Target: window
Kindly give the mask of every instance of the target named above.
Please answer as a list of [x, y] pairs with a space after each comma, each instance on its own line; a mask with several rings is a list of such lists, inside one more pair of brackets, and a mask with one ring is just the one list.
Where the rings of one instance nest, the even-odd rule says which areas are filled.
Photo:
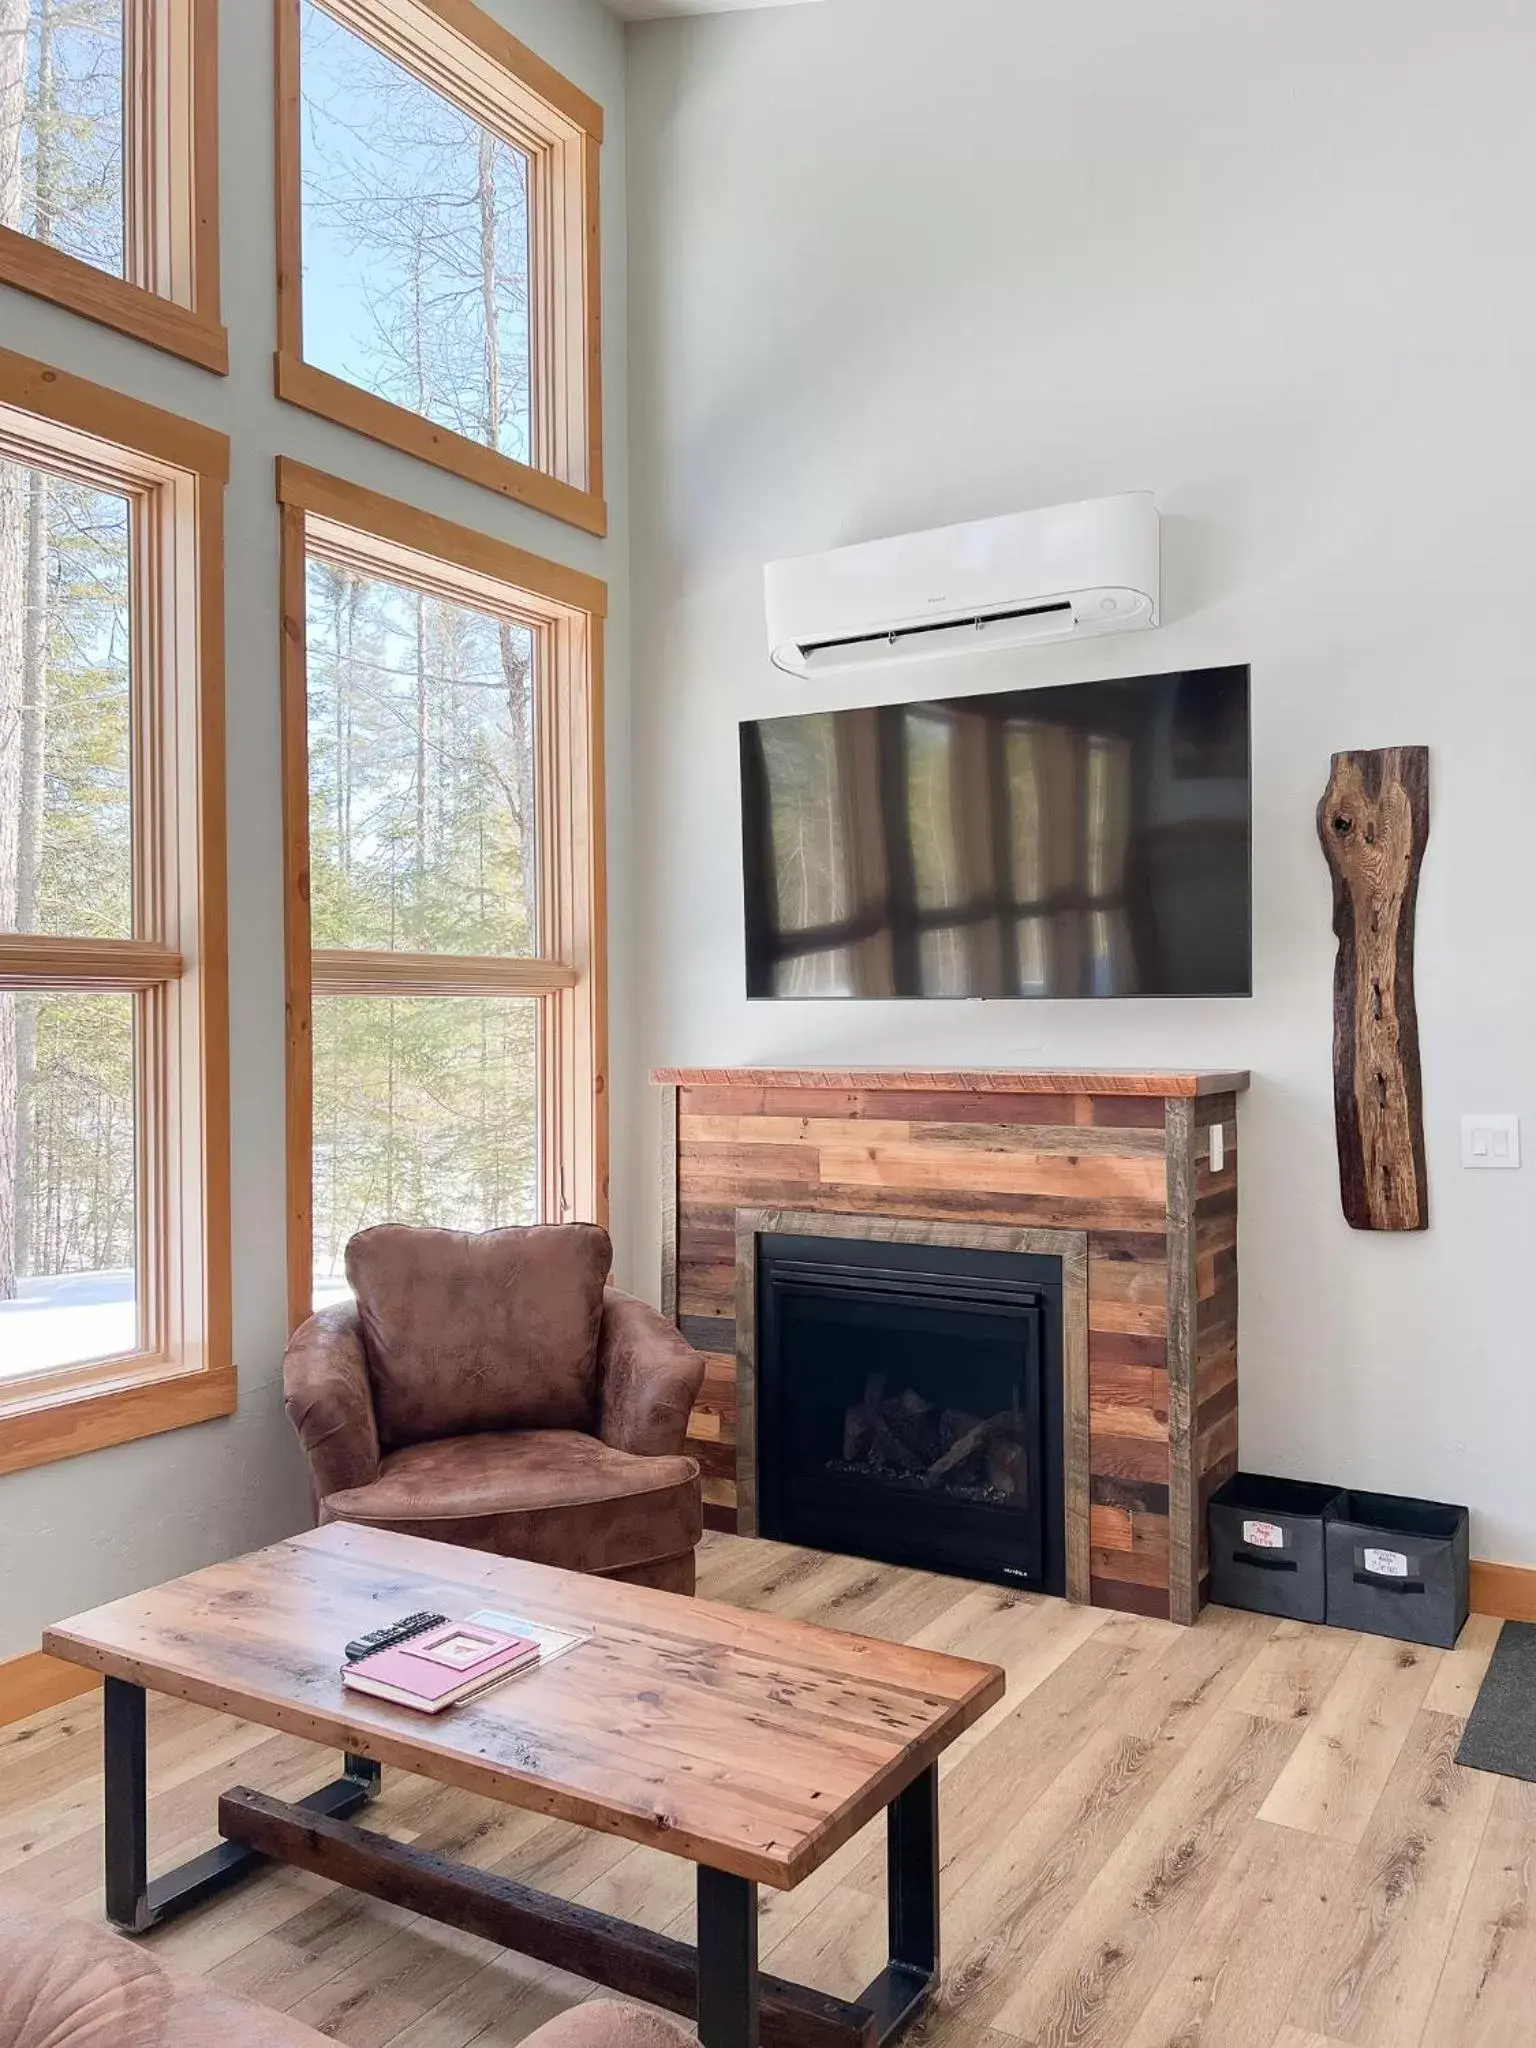
[[279, 0], [279, 393], [283, 398], [598, 534], [606, 530], [601, 469], [597, 207], [602, 110], [466, 0]]
[[344, 1289], [342, 1252], [355, 1230], [386, 1219], [479, 1230], [542, 1220], [606, 1219], [601, 698], [602, 584], [284, 459], [277, 475], [283, 511], [285, 807], [289, 980], [290, 1308], [295, 1323]]
[[229, 1412], [234, 1404], [228, 1305], [227, 1017], [223, 848], [221, 495], [228, 454], [223, 437], [9, 353], [0, 352], [0, 1472]]
[[227, 369], [227, 340], [218, 315], [216, 0], [0, 0], [0, 279], [221, 373]]

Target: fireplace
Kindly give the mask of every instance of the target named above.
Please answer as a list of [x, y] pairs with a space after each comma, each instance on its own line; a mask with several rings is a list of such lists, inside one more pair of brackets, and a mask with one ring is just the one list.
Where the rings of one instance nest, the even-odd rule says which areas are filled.
[[1063, 1429], [1063, 1271], [1059, 1257], [1019, 1251], [769, 1231], [756, 1238], [756, 1494], [758, 1532], [784, 1541], [1059, 1593], [1065, 1584]]
[[[663, 1142], [661, 1303], [707, 1362], [687, 1446], [700, 1465], [708, 1526], [758, 1534], [757, 1243], [767, 1235], [876, 1239], [1060, 1258], [1065, 1466], [1065, 1586], [1068, 1599], [1191, 1623], [1205, 1598], [1205, 1503], [1237, 1466], [1239, 1103], [1249, 1077], [1237, 1072], [704, 1068], [660, 1069]], [[863, 1399], [863, 1384], [843, 1398], [843, 1410]]]

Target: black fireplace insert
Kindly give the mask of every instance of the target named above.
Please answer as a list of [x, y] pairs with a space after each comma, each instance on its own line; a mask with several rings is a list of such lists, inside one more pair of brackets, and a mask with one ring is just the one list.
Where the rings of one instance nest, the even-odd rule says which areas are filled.
[[757, 1243], [757, 1523], [763, 1536], [1061, 1594], [1065, 1587], [1061, 1261], [1040, 1255], [817, 1236], [764, 1234]]

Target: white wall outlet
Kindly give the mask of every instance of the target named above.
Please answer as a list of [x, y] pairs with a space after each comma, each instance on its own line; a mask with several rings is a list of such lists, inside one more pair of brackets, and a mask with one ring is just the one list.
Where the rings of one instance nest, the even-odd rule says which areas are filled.
[[1484, 1113], [1464, 1116], [1461, 1121], [1462, 1163], [1465, 1168], [1492, 1170], [1516, 1170], [1521, 1166], [1519, 1115]]
[[1218, 1123], [1210, 1127], [1209, 1146], [1209, 1168], [1214, 1175], [1224, 1171], [1226, 1150], [1224, 1125]]

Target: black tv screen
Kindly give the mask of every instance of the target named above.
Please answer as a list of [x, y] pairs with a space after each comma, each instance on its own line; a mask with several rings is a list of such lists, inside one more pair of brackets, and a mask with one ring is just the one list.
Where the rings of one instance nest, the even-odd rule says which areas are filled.
[[1003, 998], [1248, 995], [1251, 991], [1251, 816], [1249, 670], [1235, 666], [1045, 689], [801, 714], [741, 726], [748, 995], [761, 998]]

